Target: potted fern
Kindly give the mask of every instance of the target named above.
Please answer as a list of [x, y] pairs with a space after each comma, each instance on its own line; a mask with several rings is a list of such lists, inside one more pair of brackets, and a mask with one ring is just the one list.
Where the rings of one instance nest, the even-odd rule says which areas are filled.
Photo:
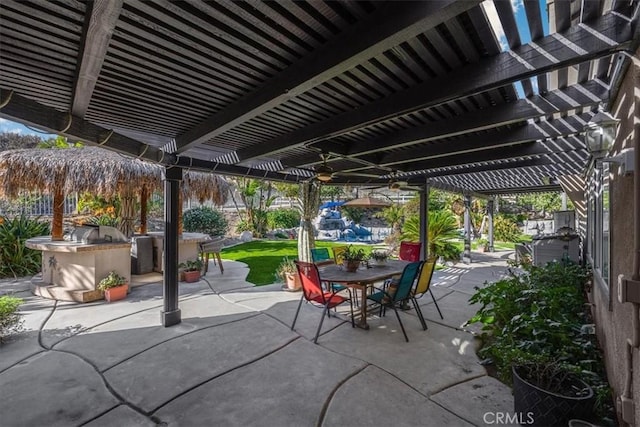
[[121, 276], [116, 272], [111, 270], [106, 277], [101, 280], [98, 284], [98, 289], [104, 292], [105, 299], [109, 302], [120, 300], [125, 298], [128, 290], [128, 285], [126, 281], [125, 277]]

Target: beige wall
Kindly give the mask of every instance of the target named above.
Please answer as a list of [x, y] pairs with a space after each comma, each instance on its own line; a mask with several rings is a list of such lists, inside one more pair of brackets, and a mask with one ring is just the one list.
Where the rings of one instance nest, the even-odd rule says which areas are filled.
[[[614, 166], [610, 177], [611, 217], [610, 231], [611, 251], [610, 260], [611, 264], [610, 291], [605, 289], [596, 274], [593, 290], [590, 297], [593, 307], [598, 336], [605, 353], [605, 360], [610, 383], [613, 389], [614, 400], [622, 394], [627, 373], [625, 364], [626, 340], [632, 338], [632, 304], [620, 304], [617, 299], [617, 278], [620, 273], [630, 278], [632, 273], [633, 241], [634, 232], [633, 227], [633, 194], [634, 190], [633, 175], [619, 176]], [[639, 100], [636, 93], [640, 79], [640, 61], [637, 51], [635, 63], [628, 69], [617, 97], [611, 109], [612, 114], [621, 120], [613, 153], [619, 152], [623, 148], [632, 147], [634, 143], [633, 124]], [[640, 352], [636, 348], [633, 352], [633, 383], [636, 425], [640, 425]]]

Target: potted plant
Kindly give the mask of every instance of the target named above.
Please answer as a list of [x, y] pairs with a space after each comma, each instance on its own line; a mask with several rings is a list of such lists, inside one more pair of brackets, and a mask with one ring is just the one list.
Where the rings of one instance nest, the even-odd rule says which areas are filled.
[[518, 414], [528, 414], [529, 420], [527, 424], [540, 426], [561, 425], [567, 425], [568, 421], [574, 418], [591, 418], [595, 402], [594, 390], [576, 375], [580, 371], [579, 367], [567, 363], [554, 360], [546, 356], [532, 355], [524, 359], [516, 359], [512, 368], [513, 378], [514, 412]]
[[199, 281], [201, 276], [201, 271], [203, 267], [203, 262], [199, 258], [194, 260], [188, 260], [184, 262], [179, 264], [179, 267], [183, 269], [184, 277], [184, 282], [191, 283]]
[[383, 249], [376, 249], [371, 252], [370, 256], [370, 260], [373, 260], [373, 265], [378, 266], [383, 266], [387, 263], [386, 262], [389, 257], [389, 253], [387, 250]]
[[343, 259], [343, 264], [347, 272], [355, 272], [363, 261], [367, 259], [367, 254], [363, 248], [354, 248], [353, 245], [349, 245], [342, 255]]
[[126, 281], [125, 277], [121, 276], [115, 271], [110, 271], [106, 277], [101, 280], [98, 284], [98, 289], [104, 292], [105, 298], [108, 302], [112, 302], [125, 298], [128, 290], [128, 285]]
[[285, 284], [283, 286], [283, 290], [293, 291], [297, 291], [301, 289], [301, 284], [297, 268], [293, 260], [291, 260], [287, 257], [285, 257], [277, 268], [276, 272], [276, 276], [282, 279]]
[[483, 252], [488, 252], [489, 250], [489, 243], [487, 239], [481, 238], [477, 240], [478, 249]]

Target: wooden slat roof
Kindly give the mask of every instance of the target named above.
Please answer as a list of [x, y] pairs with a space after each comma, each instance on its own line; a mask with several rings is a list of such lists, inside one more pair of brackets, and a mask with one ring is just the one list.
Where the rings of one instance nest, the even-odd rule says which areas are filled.
[[523, 43], [511, 1], [444, 0], [423, 2], [385, 1], [183, 1], [101, 0], [91, 1], [3, 0], [0, 22], [0, 116], [151, 161], [218, 173], [296, 182], [310, 178], [326, 152], [337, 184], [385, 184], [392, 175], [419, 186], [427, 179], [448, 188], [490, 194], [557, 188], [561, 175], [581, 173], [589, 159], [579, 133], [600, 103], [607, 104], [621, 51], [635, 53], [639, 40], [634, 11], [627, 3], [593, 0], [548, 3], [548, 34], [544, 34], [547, 15], [536, 0], [523, 1], [531, 43]]

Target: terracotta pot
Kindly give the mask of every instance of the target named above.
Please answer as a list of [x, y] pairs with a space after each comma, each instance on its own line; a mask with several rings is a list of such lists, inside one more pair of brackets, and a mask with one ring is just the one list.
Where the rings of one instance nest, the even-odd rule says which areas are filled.
[[285, 276], [285, 281], [288, 289], [294, 291], [300, 290], [301, 286], [300, 279], [298, 274], [292, 273], [286, 273]]
[[355, 272], [359, 268], [361, 261], [359, 260], [345, 260], [344, 263], [345, 270], [348, 272]]
[[105, 299], [109, 302], [120, 300], [126, 298], [127, 293], [128, 289], [128, 284], [127, 284], [107, 289], [104, 292]]
[[191, 283], [199, 281], [201, 276], [201, 272], [197, 270], [193, 271], [184, 271], [184, 281], [188, 283]]

